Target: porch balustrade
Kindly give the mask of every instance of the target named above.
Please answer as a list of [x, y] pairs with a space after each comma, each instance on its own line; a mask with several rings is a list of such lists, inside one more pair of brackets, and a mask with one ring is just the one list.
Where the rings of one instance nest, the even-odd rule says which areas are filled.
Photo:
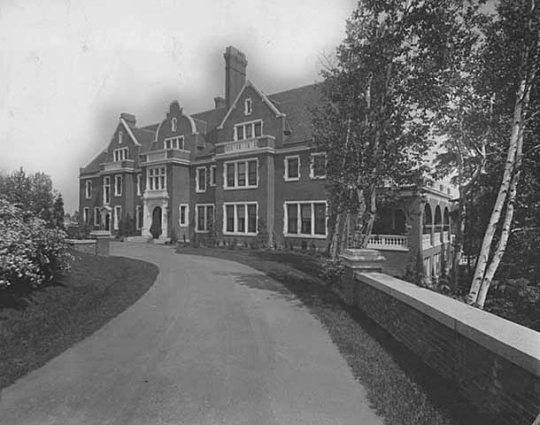
[[385, 250], [408, 250], [408, 240], [407, 236], [399, 235], [371, 235], [368, 241], [368, 248], [372, 249]]

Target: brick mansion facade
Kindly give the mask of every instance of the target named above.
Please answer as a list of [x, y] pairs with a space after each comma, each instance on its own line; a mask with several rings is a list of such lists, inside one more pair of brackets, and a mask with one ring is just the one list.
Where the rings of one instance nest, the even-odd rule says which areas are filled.
[[[137, 235], [162, 241], [213, 237], [222, 242], [252, 243], [262, 232], [277, 246], [311, 247], [326, 248], [328, 236], [328, 210], [326, 190], [326, 153], [317, 150], [313, 141], [309, 109], [321, 99], [317, 84], [267, 95], [247, 78], [247, 61], [245, 55], [233, 47], [227, 47], [225, 54], [225, 97], [216, 97], [214, 108], [206, 111], [190, 114], [176, 101], [171, 103], [164, 119], [160, 123], [139, 127], [134, 115], [122, 113], [109, 145], [86, 166], [80, 169], [80, 197], [79, 208], [81, 221], [92, 228], [110, 230], [114, 235], [128, 219]], [[422, 188], [404, 188], [402, 204], [382, 211], [370, 247], [381, 249], [392, 265], [389, 271], [396, 275], [403, 274], [406, 265], [415, 261], [428, 275], [441, 273], [444, 261], [451, 255], [450, 236], [450, 221], [451, 197], [446, 187], [433, 186]]]

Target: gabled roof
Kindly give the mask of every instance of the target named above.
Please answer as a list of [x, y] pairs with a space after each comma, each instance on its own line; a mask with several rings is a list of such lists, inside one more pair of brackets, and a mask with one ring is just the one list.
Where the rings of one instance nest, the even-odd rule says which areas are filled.
[[313, 129], [310, 109], [316, 105], [320, 100], [322, 95], [321, 90], [321, 83], [317, 83], [277, 93], [268, 96], [269, 99], [280, 111], [286, 115], [286, 124], [287, 130], [291, 131], [290, 135], [286, 136], [285, 143], [295, 143], [307, 141], [312, 139]]
[[80, 169], [80, 175], [95, 174], [99, 173], [100, 169], [100, 164], [104, 162], [107, 154], [107, 153], [106, 149], [97, 155], [88, 165]]
[[130, 127], [133, 134], [141, 146], [140, 147], [140, 153], [148, 150], [156, 132], [148, 130], [144, 128]]

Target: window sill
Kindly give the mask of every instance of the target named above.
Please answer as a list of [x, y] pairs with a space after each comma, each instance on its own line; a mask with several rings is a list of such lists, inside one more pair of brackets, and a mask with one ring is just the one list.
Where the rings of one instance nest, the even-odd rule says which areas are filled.
[[296, 178], [284, 178], [284, 181], [287, 182], [296, 182], [300, 181], [300, 177]]
[[324, 240], [327, 239], [327, 235], [321, 235], [301, 234], [296, 234], [284, 233], [284, 237], [304, 238], [315, 239], [320, 239]]
[[251, 186], [233, 187], [225, 187], [222, 189], [227, 190], [241, 190], [252, 189], [256, 189], [258, 188], [258, 184], [257, 186]]
[[257, 233], [249, 233], [231, 232], [224, 232], [223, 235], [226, 236], [257, 236]]

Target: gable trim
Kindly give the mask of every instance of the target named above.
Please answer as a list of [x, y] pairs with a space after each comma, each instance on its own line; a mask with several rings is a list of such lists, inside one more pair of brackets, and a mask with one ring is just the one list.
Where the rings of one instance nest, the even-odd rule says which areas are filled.
[[121, 123], [122, 123], [129, 135], [137, 146], [141, 146], [137, 139], [131, 130], [131, 129], [124, 119], [122, 118], [120, 118]]
[[249, 80], [247, 80], [244, 86], [237, 96], [232, 104], [221, 122], [217, 128], [219, 130], [223, 129], [225, 123], [234, 109], [236, 109], [238, 101], [244, 92], [247, 88], [247, 87], [251, 87], [260, 97], [263, 102], [272, 110], [277, 117], [285, 117], [286, 115], [278, 110], [275, 105], [271, 102], [267, 96], [263, 93]]

